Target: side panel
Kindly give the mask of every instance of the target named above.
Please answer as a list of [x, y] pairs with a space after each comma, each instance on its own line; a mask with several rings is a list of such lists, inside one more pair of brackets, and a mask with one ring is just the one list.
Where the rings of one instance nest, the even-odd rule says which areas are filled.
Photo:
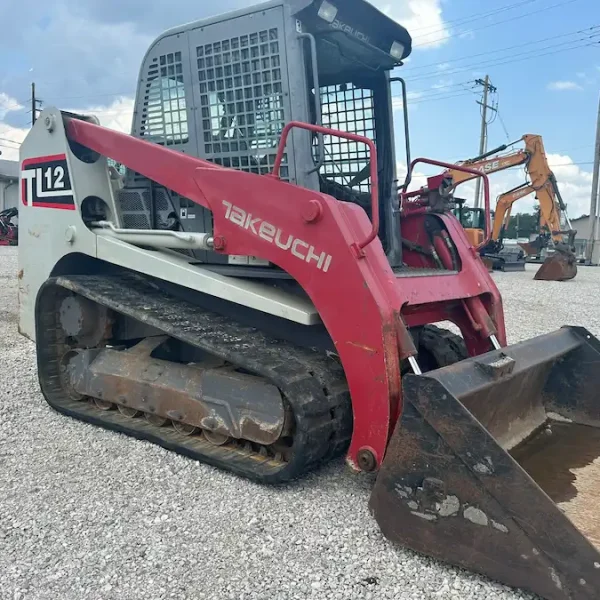
[[[107, 169], [106, 158], [100, 157], [93, 163], [82, 162], [72, 153], [65, 135], [63, 123], [57, 110], [48, 110], [43, 112], [38, 121], [21, 146], [20, 153], [21, 170], [19, 212], [19, 328], [21, 333], [33, 340], [35, 339], [34, 311], [37, 292], [61, 258], [74, 252], [96, 257], [96, 236], [90, 232], [81, 219], [80, 208], [84, 199], [89, 196], [100, 197], [115, 215], [115, 208], [112, 188]], [[50, 130], [46, 125], [46, 120], [53, 126]]]

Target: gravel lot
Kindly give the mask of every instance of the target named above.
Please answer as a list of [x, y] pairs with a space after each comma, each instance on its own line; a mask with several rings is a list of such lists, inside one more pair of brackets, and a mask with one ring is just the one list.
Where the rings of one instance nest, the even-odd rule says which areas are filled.
[[[366, 478], [350, 475], [341, 461], [295, 484], [279, 489], [264, 488], [152, 446], [63, 417], [48, 408], [38, 389], [33, 345], [17, 333], [16, 288], [17, 258], [15, 249], [0, 248], [0, 599], [179, 599], [384, 599], [405, 600], [442, 599], [514, 600], [532, 597], [395, 547], [385, 541], [366, 508], [371, 486]], [[582, 324], [600, 336], [600, 315], [596, 301], [600, 294], [600, 270], [582, 268], [576, 280], [562, 284], [533, 281], [534, 265], [525, 273], [495, 274], [503, 295], [511, 342], [554, 329], [563, 324]]]

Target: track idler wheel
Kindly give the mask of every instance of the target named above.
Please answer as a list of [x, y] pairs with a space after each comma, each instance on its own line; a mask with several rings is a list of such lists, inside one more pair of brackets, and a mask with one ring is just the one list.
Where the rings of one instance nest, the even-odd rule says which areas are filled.
[[103, 411], [108, 411], [113, 409], [115, 405], [111, 402], [107, 401], [97, 398], [93, 398], [92, 401], [95, 406], [99, 409]]
[[162, 427], [167, 424], [168, 421], [169, 420], [158, 415], [150, 413], [144, 413], [144, 416], [149, 423], [157, 427]]
[[194, 434], [198, 431], [198, 428], [192, 425], [184, 423], [177, 421], [172, 421], [173, 428], [179, 433], [186, 436], [190, 436]]
[[212, 444], [216, 446], [222, 446], [226, 444], [230, 441], [230, 437], [220, 433], [206, 430], [203, 431], [203, 432], [206, 439]]
[[139, 410], [129, 407], [121, 405], [117, 405], [117, 407], [120, 413], [125, 416], [129, 418], [134, 418], [140, 415], [141, 413]]

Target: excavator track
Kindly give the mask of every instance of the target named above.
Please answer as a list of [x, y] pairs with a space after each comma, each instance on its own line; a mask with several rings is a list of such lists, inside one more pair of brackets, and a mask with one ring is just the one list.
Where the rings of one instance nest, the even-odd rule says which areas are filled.
[[[262, 483], [274, 484], [292, 480], [347, 451], [352, 431], [352, 413], [349, 393], [342, 368], [333, 358], [268, 336], [258, 330], [169, 295], [148, 279], [128, 272], [114, 275], [83, 275], [61, 276], [50, 279], [40, 288], [36, 308], [36, 339], [40, 384], [46, 400], [54, 409], [73, 418], [154, 443], [183, 455]], [[210, 435], [197, 434], [187, 435], [185, 428], [169, 422], [167, 427], [160, 419], [127, 416], [127, 411], [115, 410], [114, 398], [91, 399], [74, 395], [65, 378], [64, 357], [74, 349], [74, 342], [64, 331], [60, 321], [60, 302], [69, 296], [83, 297], [118, 314], [132, 318], [165, 334], [270, 382], [278, 388], [288, 411], [293, 415], [293, 431], [288, 436], [286, 454], [244, 440], [232, 439], [220, 446], [210, 442]], [[106, 346], [106, 339], [98, 347]]]

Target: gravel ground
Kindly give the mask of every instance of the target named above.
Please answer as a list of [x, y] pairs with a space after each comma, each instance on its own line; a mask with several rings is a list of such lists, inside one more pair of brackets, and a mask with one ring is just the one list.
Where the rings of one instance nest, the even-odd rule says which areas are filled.
[[[0, 599], [178, 599], [384, 599], [405, 600], [442, 599], [505, 600], [532, 599], [527, 595], [393, 546], [383, 538], [366, 508], [371, 486], [366, 478], [350, 475], [341, 461], [286, 488], [265, 488], [170, 453], [160, 448], [62, 417], [46, 406], [37, 386], [34, 345], [17, 334], [16, 293], [16, 249], [0, 248]], [[495, 274], [504, 297], [511, 342], [551, 330], [563, 324], [582, 324], [600, 336], [600, 318], [596, 302], [600, 294], [600, 270], [581, 268], [577, 280], [563, 284], [532, 281], [534, 265], [525, 273]]]

